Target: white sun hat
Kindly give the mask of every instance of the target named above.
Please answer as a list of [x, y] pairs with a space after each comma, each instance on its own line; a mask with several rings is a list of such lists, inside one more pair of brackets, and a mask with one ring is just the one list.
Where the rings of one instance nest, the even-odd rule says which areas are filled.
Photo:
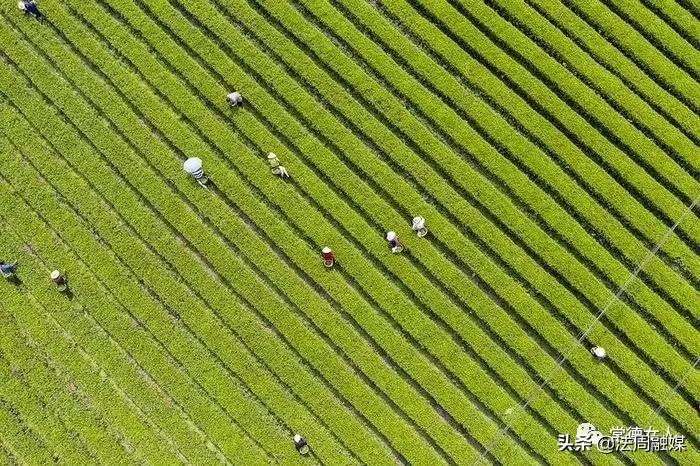
[[591, 352], [598, 358], [602, 359], [606, 357], [607, 355], [606, 351], [603, 347], [596, 346], [591, 349]]
[[386, 239], [389, 241], [394, 240], [396, 237], [397, 236], [395, 232], [393, 231], [389, 231], [386, 236]]
[[322, 249], [323, 254], [324, 253], [330, 253], [331, 251], [331, 249], [327, 246]]
[[55, 270], [51, 272], [50, 276], [52, 280], [55, 280], [59, 278], [60, 276], [60, 272], [57, 270]]
[[26, 7], [24, 1], [18, 1], [17, 5], [19, 9], [25, 11], [26, 9]]
[[301, 440], [301, 436], [299, 434], [295, 434], [294, 436], [294, 440], [295, 442], [299, 442]]

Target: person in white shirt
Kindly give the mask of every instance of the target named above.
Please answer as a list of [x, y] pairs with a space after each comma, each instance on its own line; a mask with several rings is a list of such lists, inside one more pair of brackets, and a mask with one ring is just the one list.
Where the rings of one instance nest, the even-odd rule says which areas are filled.
[[418, 237], [423, 237], [429, 232], [425, 226], [426, 221], [424, 217], [418, 216], [413, 218], [412, 225], [412, 229], [416, 232]]
[[604, 360], [607, 356], [606, 350], [600, 346], [596, 346], [591, 348], [591, 353], [600, 361]]
[[228, 94], [226, 98], [227, 102], [232, 106], [230, 107], [235, 107], [239, 105], [242, 105], [243, 101], [242, 95], [238, 92], [233, 92], [229, 94]]

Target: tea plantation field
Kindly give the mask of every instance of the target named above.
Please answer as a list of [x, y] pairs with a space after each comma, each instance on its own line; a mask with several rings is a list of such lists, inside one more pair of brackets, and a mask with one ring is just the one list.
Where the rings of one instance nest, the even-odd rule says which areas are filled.
[[[15, 276], [0, 280], [0, 464], [327, 464], [700, 465], [700, 2], [685, 0], [39, 0], [43, 21], [25, 16], [11, 0], [0, 3], [0, 260], [18, 263]], [[586, 451], [560, 445], [567, 433], [573, 442], [580, 423], [591, 423], [602, 433], [634, 426], [683, 437], [684, 444]], [[205, 189], [182, 169], [188, 157], [199, 157], [210, 182]], [[274, 152], [291, 177], [284, 179], [270, 172], [267, 153]], [[414, 216], [424, 216], [429, 234], [419, 238], [410, 226]], [[49, 277], [53, 269], [64, 273], [70, 288], [61, 293]], [[393, 254], [384, 236], [396, 230], [405, 250]], [[310, 453], [299, 455], [292, 439], [298, 432], [308, 443]], [[233, 90], [242, 93], [244, 104], [232, 108], [224, 98]], [[335, 267], [323, 267], [321, 248], [333, 248]], [[608, 355], [599, 361], [590, 352], [597, 345]]]

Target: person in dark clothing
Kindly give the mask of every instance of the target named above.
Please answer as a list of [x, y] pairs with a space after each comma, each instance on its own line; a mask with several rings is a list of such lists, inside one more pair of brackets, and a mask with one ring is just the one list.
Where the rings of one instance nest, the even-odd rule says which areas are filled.
[[56, 286], [58, 290], [62, 292], [67, 291], [68, 287], [68, 283], [66, 278], [59, 270], [55, 270], [51, 272], [50, 277]]
[[8, 278], [14, 275], [17, 265], [17, 261], [12, 262], [14, 263], [8, 264], [2, 261], [0, 261], [0, 273], [4, 277]]
[[32, 0], [20, 0], [18, 3], [18, 7], [28, 15], [34, 16], [36, 18], [40, 20], [42, 19], [43, 15], [40, 11], [36, 3]]
[[402, 246], [396, 233], [390, 230], [387, 234], [386, 238], [387, 240], [392, 253], [397, 253], [402, 251], [403, 250], [403, 246]]
[[294, 439], [295, 448], [296, 448], [299, 453], [304, 455], [308, 453], [309, 451], [309, 447], [306, 441], [299, 434], [295, 434]]

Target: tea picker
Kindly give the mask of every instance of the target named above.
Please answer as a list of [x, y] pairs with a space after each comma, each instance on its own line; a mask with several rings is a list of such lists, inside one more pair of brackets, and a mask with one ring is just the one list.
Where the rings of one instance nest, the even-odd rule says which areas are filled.
[[417, 234], [417, 236], [421, 238], [427, 235], [428, 230], [425, 226], [425, 222], [426, 222], [425, 218], [421, 217], [422, 216], [418, 216], [413, 218], [412, 224], [412, 228]]
[[310, 449], [306, 441], [299, 434], [295, 434], [294, 437], [294, 442], [296, 450], [301, 454], [304, 455], [308, 454]]
[[65, 292], [68, 288], [68, 284], [67, 279], [59, 270], [55, 270], [51, 272], [50, 277], [53, 282], [57, 288], [61, 292]]
[[601, 347], [597, 346], [591, 348], [591, 353], [595, 356], [598, 361], [602, 361], [607, 357], [607, 353], [605, 349]]
[[332, 251], [329, 247], [324, 247], [322, 250], [322, 255], [324, 266], [329, 268], [334, 266], [335, 261], [335, 257]]
[[394, 231], [389, 231], [386, 236], [390, 248], [392, 253], [400, 253], [404, 249], [402, 244], [401, 244], [397, 235]]
[[287, 170], [280, 163], [278, 158], [275, 153], [270, 152], [268, 155], [268, 162], [271, 168], [271, 172], [275, 175], [277, 175], [282, 178], [289, 177]]
[[14, 263], [8, 264], [2, 261], [0, 261], [0, 273], [3, 277], [4, 278], [9, 279], [14, 277], [17, 265], [17, 261], [12, 262]]
[[235, 107], [241, 105], [242, 105], [243, 101], [242, 95], [238, 92], [232, 92], [227, 95], [226, 100], [230, 105], [231, 107]]
[[43, 16], [38, 7], [36, 3], [32, 0], [20, 0], [17, 4], [18, 8], [23, 11], [27, 15], [34, 16], [36, 19], [41, 20]]
[[193, 157], [186, 160], [183, 165], [184, 170], [196, 180], [201, 186], [206, 188], [206, 185], [209, 181], [202, 168], [202, 162], [200, 158]]

